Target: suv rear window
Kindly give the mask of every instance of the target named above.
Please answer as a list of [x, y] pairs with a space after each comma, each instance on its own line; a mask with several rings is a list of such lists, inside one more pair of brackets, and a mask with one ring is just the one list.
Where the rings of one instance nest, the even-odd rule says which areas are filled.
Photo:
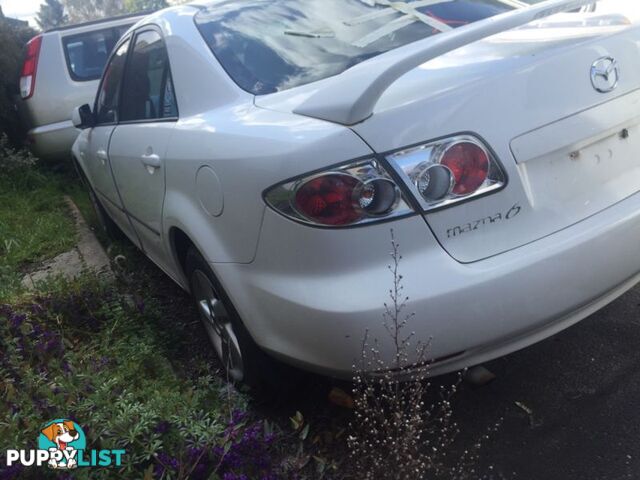
[[114, 46], [126, 31], [130, 28], [132, 24], [121, 26], [64, 37], [62, 40], [69, 73], [73, 80], [78, 81], [88, 81], [100, 79], [105, 65]]
[[[223, 67], [241, 88], [254, 94], [266, 94], [288, 89], [339, 74], [359, 63], [388, 51], [438, 33], [437, 25], [454, 28], [514, 9], [518, 3], [511, 0], [446, 0], [436, 3], [432, 0], [418, 0], [411, 2], [393, 2], [391, 7], [378, 4], [374, 0], [229, 0], [215, 3], [196, 15], [196, 23], [203, 37]], [[414, 9], [419, 15], [410, 15], [399, 10], [405, 6]]]

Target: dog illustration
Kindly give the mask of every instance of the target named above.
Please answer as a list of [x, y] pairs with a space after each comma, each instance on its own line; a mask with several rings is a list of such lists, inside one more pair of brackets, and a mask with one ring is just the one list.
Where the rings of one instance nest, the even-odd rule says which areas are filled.
[[[79, 434], [75, 429], [73, 422], [69, 421], [65, 421], [58, 423], [53, 423], [45, 428], [40, 432], [44, 435], [52, 442], [56, 444], [57, 448], [49, 448], [50, 452], [54, 452], [59, 449], [61, 452], [68, 451], [73, 451], [74, 448], [67, 445], [79, 438]], [[63, 456], [63, 461], [59, 462], [52, 458], [49, 462], [49, 467], [56, 469], [72, 469], [77, 467], [77, 462], [75, 458], [65, 461]]]

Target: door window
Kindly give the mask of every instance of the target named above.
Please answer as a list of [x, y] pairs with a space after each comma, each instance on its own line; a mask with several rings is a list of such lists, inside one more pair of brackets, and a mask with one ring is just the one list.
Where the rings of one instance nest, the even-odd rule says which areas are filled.
[[116, 51], [105, 71], [96, 102], [96, 119], [98, 124], [106, 124], [118, 122], [117, 114], [119, 94], [122, 81], [122, 77], [126, 61], [127, 53], [130, 41], [126, 41]]
[[73, 80], [80, 81], [89, 81], [99, 79], [103, 72], [104, 67], [113, 48], [116, 43], [129, 28], [132, 25], [127, 25], [119, 27], [89, 32], [63, 38], [63, 44], [69, 73]]
[[120, 121], [147, 121], [172, 118], [176, 118], [178, 114], [167, 51], [161, 36], [155, 30], [142, 31], [137, 35], [131, 56], [124, 76], [122, 107], [120, 113]]

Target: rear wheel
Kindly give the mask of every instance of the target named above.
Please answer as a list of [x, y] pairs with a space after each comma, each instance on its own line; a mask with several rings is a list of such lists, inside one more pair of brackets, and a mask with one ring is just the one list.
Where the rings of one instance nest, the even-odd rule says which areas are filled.
[[229, 379], [234, 382], [242, 382], [244, 378], [244, 364], [242, 351], [228, 312], [208, 275], [197, 267], [193, 271], [191, 277], [191, 289], [202, 321], [217, 355], [221, 361]]
[[268, 399], [287, 390], [292, 370], [276, 361], [262, 351], [254, 341], [242, 323], [237, 313], [208, 264], [197, 250], [193, 247], [188, 250], [185, 263], [185, 272], [189, 280], [192, 294], [201, 319], [214, 349], [222, 364], [228, 380], [237, 384], [242, 383], [249, 387], [254, 395]]

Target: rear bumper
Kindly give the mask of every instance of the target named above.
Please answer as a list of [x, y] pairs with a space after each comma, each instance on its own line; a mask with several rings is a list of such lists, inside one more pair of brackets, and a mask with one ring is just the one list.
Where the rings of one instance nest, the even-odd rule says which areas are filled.
[[441, 374], [495, 358], [525, 347], [569, 327], [615, 299], [640, 280], [640, 195], [635, 195], [573, 226], [538, 241], [480, 262], [463, 265], [450, 257], [436, 242], [422, 218], [414, 217], [387, 224], [347, 230], [319, 230], [295, 224], [267, 209], [256, 259], [251, 265], [223, 264], [213, 265], [254, 339], [266, 350], [286, 361], [320, 373], [345, 378], [352, 377], [354, 363], [359, 356], [364, 335], [378, 339], [382, 356], [391, 359], [393, 352], [390, 339], [384, 328], [382, 314], [394, 279], [387, 268], [390, 262], [390, 227], [394, 230], [403, 258], [399, 267], [408, 299], [406, 313], [416, 313], [409, 321], [406, 333], [415, 332], [420, 341], [431, 342], [429, 356], [435, 359], [448, 358], [433, 365], [432, 374]]
[[42, 159], [61, 159], [70, 157], [71, 148], [79, 133], [70, 120], [34, 128], [28, 131], [29, 147], [33, 154]]

